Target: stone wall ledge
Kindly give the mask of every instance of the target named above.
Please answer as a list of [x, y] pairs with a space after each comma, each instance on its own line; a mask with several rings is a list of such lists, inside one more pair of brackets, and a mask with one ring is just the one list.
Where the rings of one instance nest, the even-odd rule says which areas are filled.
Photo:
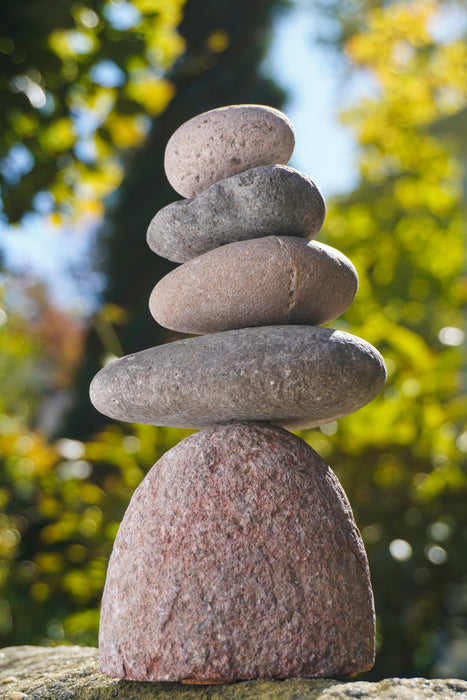
[[326, 679], [292, 679], [273, 681], [245, 681], [227, 685], [197, 686], [178, 683], [161, 683], [133, 682], [111, 679], [99, 673], [97, 662], [97, 648], [70, 646], [49, 647], [19, 646], [0, 649], [0, 697], [9, 700], [229, 700], [342, 700], [348, 699], [409, 700], [430, 700], [436, 698], [444, 700], [467, 700], [467, 681], [452, 679], [392, 678], [377, 682], [354, 681]]

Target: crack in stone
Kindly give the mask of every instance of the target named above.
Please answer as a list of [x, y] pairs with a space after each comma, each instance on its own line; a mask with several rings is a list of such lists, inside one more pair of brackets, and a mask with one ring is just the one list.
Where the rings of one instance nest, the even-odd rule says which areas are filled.
[[297, 268], [288, 248], [288, 247], [281, 238], [277, 237], [276, 239], [285, 257], [288, 264], [289, 270], [288, 306], [287, 322], [290, 323], [292, 319], [292, 314], [295, 309], [297, 298], [297, 281], [298, 277], [297, 272]]

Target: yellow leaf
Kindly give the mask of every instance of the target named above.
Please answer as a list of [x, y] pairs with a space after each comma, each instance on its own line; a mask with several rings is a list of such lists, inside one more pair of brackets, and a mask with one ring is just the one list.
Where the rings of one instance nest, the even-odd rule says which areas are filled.
[[102, 201], [94, 199], [81, 199], [80, 202], [80, 209], [84, 215], [88, 215], [94, 218], [101, 218], [104, 214], [105, 208]]
[[154, 116], [161, 113], [166, 107], [175, 94], [175, 90], [173, 84], [167, 80], [151, 76], [149, 76], [138, 81], [132, 81], [127, 84], [125, 89], [128, 97], [132, 99], [143, 106], [150, 115]]
[[97, 199], [105, 197], [119, 186], [123, 178], [124, 172], [123, 168], [117, 160], [108, 158], [110, 159], [105, 159], [100, 162], [100, 167], [94, 170], [83, 165], [79, 168], [81, 179], [77, 192], [78, 197], [85, 199]]
[[50, 220], [51, 224], [55, 227], [58, 227], [62, 225], [62, 218], [58, 212], [54, 211], [50, 216]]
[[142, 125], [142, 121], [135, 116], [111, 114], [106, 122], [106, 126], [116, 146], [120, 148], [126, 148], [138, 145], [144, 140], [146, 134], [146, 130]]
[[59, 153], [68, 150], [76, 142], [77, 138], [73, 124], [71, 120], [66, 117], [59, 119], [43, 130], [39, 132], [38, 136], [40, 144], [44, 150], [50, 153]]
[[184, 4], [185, 0], [133, 0], [133, 4], [144, 14], [155, 14], [160, 13], [166, 15], [173, 15], [174, 13], [178, 13]]

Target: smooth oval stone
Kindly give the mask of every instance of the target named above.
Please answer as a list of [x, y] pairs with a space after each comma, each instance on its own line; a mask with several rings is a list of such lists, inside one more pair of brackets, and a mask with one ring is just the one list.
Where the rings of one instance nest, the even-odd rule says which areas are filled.
[[209, 333], [251, 326], [293, 324], [310, 324], [317, 325], [329, 322], [345, 311], [354, 299], [358, 284], [357, 272], [351, 262], [339, 251], [323, 244], [290, 237], [268, 237], [232, 243], [212, 250], [172, 271], [157, 284], [151, 295], [149, 305], [152, 315], [163, 326], [180, 332], [192, 334]]
[[236, 241], [272, 235], [298, 236], [313, 240], [318, 234], [325, 218], [325, 203], [320, 191], [308, 176], [288, 166], [280, 165], [267, 165], [254, 168], [217, 182], [192, 199], [176, 201], [160, 210], [151, 221], [147, 234], [148, 245], [156, 254], [176, 262], [184, 262], [219, 246]]
[[236, 420], [265, 420], [293, 429], [317, 426], [334, 420], [356, 410], [374, 398], [384, 385], [386, 375], [384, 362], [377, 350], [364, 340], [341, 331], [310, 326], [267, 326], [235, 330], [176, 341], [139, 352], [108, 363], [93, 379], [90, 390], [91, 400], [95, 407], [107, 416], [125, 421], [175, 427], [200, 428]]
[[374, 614], [372, 593], [365, 551], [348, 502], [337, 478], [317, 453], [302, 440], [280, 428], [261, 424], [236, 423], [193, 434], [164, 454], [135, 491], [116, 538], [108, 569], [101, 611], [99, 653], [101, 670], [109, 676], [142, 681], [174, 681], [188, 679], [206, 682], [245, 679], [344, 675], [369, 669], [374, 661]]
[[182, 196], [192, 198], [217, 181], [257, 166], [278, 163], [287, 164], [293, 152], [295, 140], [293, 128], [289, 119], [281, 112], [273, 108], [261, 105], [244, 104], [215, 109], [198, 115], [181, 125], [170, 138], [166, 146], [164, 163], [166, 175], [173, 188]]

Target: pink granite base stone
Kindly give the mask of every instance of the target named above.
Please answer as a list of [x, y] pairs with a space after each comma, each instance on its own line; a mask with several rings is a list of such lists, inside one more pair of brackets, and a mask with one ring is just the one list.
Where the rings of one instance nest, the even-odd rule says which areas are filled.
[[102, 604], [99, 649], [101, 671], [109, 676], [141, 681], [184, 681], [212, 683], [238, 680], [297, 677], [343, 676], [370, 669], [374, 661], [374, 607], [366, 554], [346, 496], [333, 472], [317, 453], [302, 440], [282, 428], [262, 423], [239, 422], [204, 430], [184, 439], [157, 462], [136, 490], [118, 532], [109, 565]]

